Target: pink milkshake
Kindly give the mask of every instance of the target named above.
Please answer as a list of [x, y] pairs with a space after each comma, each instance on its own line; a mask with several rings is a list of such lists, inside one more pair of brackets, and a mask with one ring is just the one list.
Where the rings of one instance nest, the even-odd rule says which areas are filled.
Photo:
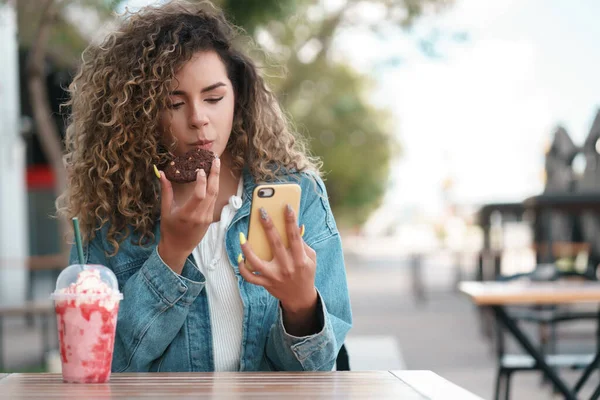
[[107, 382], [110, 377], [119, 302], [123, 296], [119, 292], [116, 277], [108, 268], [100, 265], [71, 265], [62, 272], [57, 281], [56, 290], [52, 296], [55, 302], [63, 378], [64, 382], [89, 383], [100, 383]]

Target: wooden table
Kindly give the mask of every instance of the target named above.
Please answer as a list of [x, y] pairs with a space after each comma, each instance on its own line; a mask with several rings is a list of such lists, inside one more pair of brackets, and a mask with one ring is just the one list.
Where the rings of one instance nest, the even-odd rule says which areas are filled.
[[[591, 302], [600, 303], [600, 282], [564, 281], [550, 282], [512, 281], [502, 282], [497, 281], [493, 282], [460, 282], [459, 290], [469, 296], [476, 305], [483, 306], [488, 306], [493, 310], [498, 322], [506, 328], [523, 348], [528, 353], [533, 357], [543, 372], [561, 393], [568, 399], [577, 399], [576, 395], [594, 370], [600, 366], [600, 350], [596, 355], [594, 359], [586, 369], [573, 389], [568, 388], [566, 384], [546, 362], [545, 358], [513, 319], [505, 310], [505, 306], [536, 304], [541, 305], [587, 303]], [[600, 399], [600, 384], [593, 395], [591, 399]]]
[[461, 282], [459, 286], [461, 291], [471, 297], [475, 304], [483, 306], [492, 305], [527, 304], [558, 304], [591, 302], [600, 303], [600, 282], [590, 281], [576, 281], [538, 282], [522, 281], [504, 282], [498, 281], [480, 282]]
[[291, 373], [142, 373], [138, 374], [122, 373], [113, 374], [108, 384], [63, 384], [61, 374], [10, 374], [0, 380], [0, 399], [38, 399], [42, 400], [63, 399], [151, 399], [248, 398], [259, 398], [288, 399], [292, 398], [315, 399], [341, 398], [348, 399], [383, 399], [390, 398], [408, 400], [438, 400], [447, 399], [478, 400], [482, 399], [429, 371], [384, 371], [350, 372], [344, 371], [316, 373], [309, 372]]

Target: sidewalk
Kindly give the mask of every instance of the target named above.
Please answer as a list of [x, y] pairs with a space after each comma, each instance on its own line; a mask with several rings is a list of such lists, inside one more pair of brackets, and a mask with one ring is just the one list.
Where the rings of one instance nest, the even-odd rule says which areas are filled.
[[[496, 369], [495, 356], [490, 345], [480, 334], [479, 323], [475, 309], [469, 299], [452, 289], [455, 275], [448, 258], [443, 256], [432, 256], [425, 260], [422, 273], [425, 287], [425, 303], [416, 303], [411, 287], [411, 271], [407, 260], [399, 259], [380, 260], [373, 262], [367, 259], [348, 258], [347, 262], [349, 283], [354, 315], [354, 326], [351, 332], [351, 337], [374, 337], [379, 334], [394, 338], [401, 353], [397, 357], [405, 362], [407, 370], [421, 369], [430, 370], [486, 399], [492, 399]], [[534, 372], [514, 373], [511, 382], [511, 399], [553, 399], [551, 387], [547, 385], [540, 386], [541, 374]], [[561, 340], [559, 349], [576, 352], [592, 352], [594, 348], [595, 323], [590, 321], [572, 326], [569, 331], [574, 332], [573, 339]], [[582, 398], [589, 398], [598, 380], [598, 373], [594, 373], [581, 393]], [[580, 371], [560, 371], [573, 384], [580, 375]], [[350, 365], [352, 369], [362, 369], [360, 365], [353, 364], [352, 352], [350, 355]], [[384, 369], [385, 365], [379, 365], [375, 362], [376, 369]], [[372, 354], [371, 359], [377, 360], [379, 354]]]

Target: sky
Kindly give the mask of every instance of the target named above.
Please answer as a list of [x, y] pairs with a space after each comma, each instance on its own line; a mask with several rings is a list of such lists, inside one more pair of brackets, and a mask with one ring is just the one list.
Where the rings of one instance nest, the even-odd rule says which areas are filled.
[[[600, 2], [593, 0], [571, 2], [564, 0], [498, 0], [494, 1], [458, 0], [450, 11], [420, 20], [411, 34], [390, 35], [381, 40], [362, 32], [349, 32], [347, 38], [338, 38], [339, 49], [360, 69], [371, 74], [380, 85], [371, 97], [379, 105], [391, 109], [397, 123], [395, 133], [404, 148], [401, 158], [394, 163], [392, 184], [384, 205], [385, 209], [415, 209], [435, 214], [440, 212], [444, 205], [440, 187], [445, 178], [451, 177], [454, 183], [448, 198], [458, 204], [476, 204], [499, 201], [519, 201], [528, 196], [538, 194], [543, 188], [543, 152], [557, 124], [564, 126], [576, 144], [581, 144], [587, 135], [600, 104], [600, 53], [595, 42], [600, 36]], [[436, 57], [425, 56], [415, 45], [415, 38], [426, 34], [434, 29], [445, 33], [466, 32], [467, 41], [439, 40]], [[400, 60], [395, 67], [376, 68], [383, 55], [397, 54]]]
[[[543, 190], [543, 154], [557, 124], [562, 124], [577, 144], [581, 144], [587, 135], [600, 104], [600, 53], [595, 42], [600, 36], [600, 0], [568, 0], [456, 0], [455, 6], [439, 15], [422, 17], [410, 32], [392, 32], [378, 37], [366, 31], [348, 29], [336, 39], [336, 54], [373, 78], [379, 84], [367, 95], [374, 103], [391, 111], [395, 120], [393, 133], [402, 145], [402, 154], [393, 161], [391, 185], [381, 210], [412, 210], [434, 215], [441, 213], [445, 204], [441, 189], [443, 180], [451, 178], [453, 183], [447, 198], [458, 204], [477, 204], [500, 201], [520, 201]], [[434, 56], [424, 54], [415, 43], [436, 31], [440, 33]], [[365, 9], [361, 17], [377, 20], [380, 16], [376, 9]], [[153, 2], [145, 0], [132, 0], [128, 3], [133, 7]], [[325, 0], [331, 9], [344, 0]], [[462, 40], [453, 40], [453, 33], [461, 33]], [[394, 63], [383, 63], [392, 57]]]

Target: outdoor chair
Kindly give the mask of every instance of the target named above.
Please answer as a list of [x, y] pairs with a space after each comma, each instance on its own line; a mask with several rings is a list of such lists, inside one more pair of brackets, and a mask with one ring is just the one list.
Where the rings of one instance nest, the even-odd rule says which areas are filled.
[[[557, 324], [576, 320], [589, 319], [598, 320], [598, 312], [577, 312], [568, 308], [558, 307], [516, 307], [510, 310], [510, 316], [522, 323], [530, 323], [538, 326], [551, 325], [552, 338], [549, 343], [539, 343], [549, 365], [558, 369], [583, 369], [592, 362], [595, 354], [561, 354], [556, 351], [557, 340], [556, 333]], [[510, 381], [513, 374], [520, 371], [539, 371], [537, 364], [531, 356], [523, 354], [507, 354], [503, 331], [500, 324], [495, 323], [496, 339], [497, 371], [495, 389], [495, 399], [499, 400], [503, 392], [503, 399], [510, 399]], [[517, 274], [510, 276], [499, 277], [497, 281], [509, 281], [522, 280], [555, 282], [562, 280], [596, 280], [596, 278], [586, 273], [568, 272], [561, 271], [551, 264], [537, 266], [535, 270], [529, 273]], [[596, 337], [596, 347], [600, 346], [600, 340]], [[597, 333], [600, 335], [600, 325]]]
[[342, 345], [336, 359], [336, 370], [339, 371], [350, 371], [349, 360], [349, 358], [347, 350], [345, 346], [346, 345]]

